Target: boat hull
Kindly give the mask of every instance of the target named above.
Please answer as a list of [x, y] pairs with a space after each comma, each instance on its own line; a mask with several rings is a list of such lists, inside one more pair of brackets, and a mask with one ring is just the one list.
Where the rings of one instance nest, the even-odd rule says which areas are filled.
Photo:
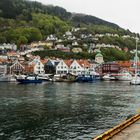
[[94, 76], [90, 76], [92, 77], [88, 76], [90, 77], [82, 76], [78, 76], [76, 80], [76, 82], [95, 82], [96, 81], [96, 77]]
[[42, 83], [44, 81], [37, 79], [39, 80], [35, 80], [23, 79], [18, 79], [16, 80], [20, 83], [26, 84], [33, 83]]
[[130, 81], [130, 84], [133, 85], [140, 85], [140, 79], [136, 80], [137, 79], [134, 79]]

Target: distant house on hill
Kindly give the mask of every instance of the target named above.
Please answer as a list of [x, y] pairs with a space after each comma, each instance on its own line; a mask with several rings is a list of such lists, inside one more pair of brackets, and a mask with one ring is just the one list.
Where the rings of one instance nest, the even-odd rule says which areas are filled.
[[84, 51], [82, 49], [82, 48], [77, 47], [79, 48], [74, 48], [73, 47], [72, 52], [77, 53]]
[[50, 35], [46, 38], [46, 41], [57, 41], [59, 39], [56, 37], [57, 36], [52, 34]]

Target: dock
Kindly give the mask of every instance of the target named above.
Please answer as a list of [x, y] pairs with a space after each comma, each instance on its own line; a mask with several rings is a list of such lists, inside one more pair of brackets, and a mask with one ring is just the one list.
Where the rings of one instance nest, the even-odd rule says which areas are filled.
[[140, 114], [138, 114], [134, 116], [118, 125], [102, 134], [93, 139], [94, 140], [140, 140]]

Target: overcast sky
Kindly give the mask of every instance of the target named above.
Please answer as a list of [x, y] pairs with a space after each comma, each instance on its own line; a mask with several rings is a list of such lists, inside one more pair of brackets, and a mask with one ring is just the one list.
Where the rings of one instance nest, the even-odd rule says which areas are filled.
[[140, 0], [35, 0], [41, 2], [44, 4], [52, 4], [56, 6], [60, 6], [66, 9], [67, 11], [72, 12], [89, 14], [100, 18], [117, 24], [122, 27], [126, 29], [128, 29], [133, 32], [140, 33]]

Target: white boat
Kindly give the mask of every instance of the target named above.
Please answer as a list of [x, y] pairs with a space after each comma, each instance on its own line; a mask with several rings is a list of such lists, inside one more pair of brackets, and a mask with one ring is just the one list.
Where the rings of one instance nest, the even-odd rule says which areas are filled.
[[103, 76], [102, 79], [103, 80], [108, 81], [113, 80], [117, 80], [116, 77], [110, 74], [107, 74]]
[[12, 75], [8, 75], [4, 74], [2, 75], [0, 75], [0, 82], [16, 82], [16, 78]]
[[131, 85], [140, 85], [140, 77], [137, 76], [139, 75], [135, 75], [130, 82]]
[[116, 78], [120, 81], [131, 81], [132, 80], [132, 76], [128, 71], [124, 70], [122, 71], [116, 75]]
[[52, 79], [48, 76], [51, 76], [51, 74], [39, 74], [38, 73], [37, 78], [42, 80], [45, 81], [52, 81]]
[[137, 61], [138, 55], [137, 50], [138, 42], [138, 38], [136, 36], [136, 48], [135, 59], [136, 57], [135, 62], [135, 74], [131, 81], [130, 82], [131, 85], [140, 85], [140, 77], [138, 75], [137, 67], [137, 63], [138, 59]]

